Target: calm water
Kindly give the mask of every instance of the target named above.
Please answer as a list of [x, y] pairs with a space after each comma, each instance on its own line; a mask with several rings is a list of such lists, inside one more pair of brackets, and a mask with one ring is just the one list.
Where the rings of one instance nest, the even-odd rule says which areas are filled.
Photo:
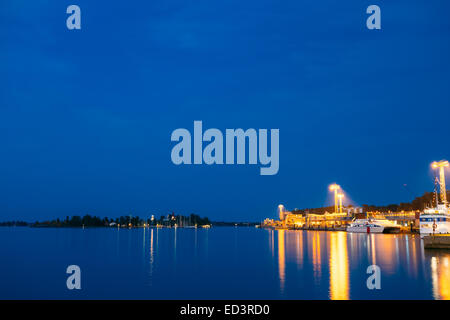
[[[0, 228], [0, 299], [80, 299], [304, 299], [450, 299], [450, 251], [436, 251], [424, 250], [419, 236], [350, 234], [344, 232], [284, 231], [274, 231], [251, 228], [169, 229], [46, 229], [17, 227], [13, 228]], [[66, 290], [66, 267], [72, 264], [80, 265], [82, 277], [82, 290]], [[366, 284], [367, 277], [366, 268], [373, 264], [378, 265], [382, 271], [381, 290], [368, 290]]]

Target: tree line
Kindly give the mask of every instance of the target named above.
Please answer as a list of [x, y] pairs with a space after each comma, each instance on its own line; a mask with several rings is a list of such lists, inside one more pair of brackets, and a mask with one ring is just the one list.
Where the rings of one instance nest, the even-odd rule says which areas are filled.
[[[433, 192], [426, 192], [421, 196], [417, 197], [412, 201], [408, 203], [392, 204], [384, 206], [370, 205], [363, 205], [363, 211], [367, 212], [368, 211], [376, 211], [385, 212], [389, 211], [393, 212], [408, 211], [414, 211], [418, 210], [421, 211], [428, 207], [436, 207], [436, 194]], [[450, 191], [447, 191], [447, 199], [449, 199]], [[437, 198], [439, 198], [440, 194], [437, 194]]]
[[58, 218], [53, 220], [37, 221], [30, 223], [19, 221], [14, 221], [0, 222], [0, 226], [20, 226], [43, 227], [110, 227], [115, 226], [132, 227], [153, 226], [160, 225], [172, 227], [176, 225], [181, 226], [199, 226], [212, 224], [211, 223], [208, 217], [203, 217], [203, 218], [196, 214], [191, 214], [187, 216], [171, 214], [163, 215], [159, 218], [154, 217], [150, 218], [142, 218], [138, 216], [129, 215], [116, 218], [112, 218], [106, 217], [102, 218], [88, 214], [81, 216], [76, 215], [71, 217], [67, 216], [63, 219]]
[[[371, 212], [375, 211], [384, 212], [416, 211], [417, 210], [421, 211], [428, 207], [432, 207], [436, 206], [436, 196], [434, 192], [426, 192], [421, 196], [417, 197], [413, 200], [411, 202], [395, 204], [383, 205], [374, 205], [362, 204], [363, 212]], [[303, 214], [307, 212], [314, 214], [323, 214], [326, 212], [334, 212], [334, 206], [330, 206], [328, 207], [313, 208], [297, 209], [292, 211], [292, 213], [297, 214]], [[450, 191], [447, 191], [447, 199], [450, 199]], [[353, 207], [351, 204], [345, 207]], [[438, 193], [437, 197], [441, 196]]]

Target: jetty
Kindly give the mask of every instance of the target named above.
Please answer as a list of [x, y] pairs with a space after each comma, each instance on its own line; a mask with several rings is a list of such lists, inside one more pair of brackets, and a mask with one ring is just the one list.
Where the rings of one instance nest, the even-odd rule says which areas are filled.
[[424, 248], [427, 249], [450, 249], [450, 234], [437, 234], [433, 235], [425, 236], [423, 238], [424, 244]]

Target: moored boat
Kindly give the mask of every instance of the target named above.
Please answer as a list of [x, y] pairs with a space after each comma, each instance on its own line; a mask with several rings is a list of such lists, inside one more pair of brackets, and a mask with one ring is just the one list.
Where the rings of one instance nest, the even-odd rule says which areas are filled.
[[355, 219], [347, 228], [347, 232], [366, 233], [400, 233], [401, 227], [394, 222], [389, 221], [384, 219]]
[[[445, 185], [445, 168], [450, 166], [449, 162], [445, 160], [432, 162], [432, 169], [439, 169], [439, 178], [435, 177], [434, 201], [437, 205], [433, 208], [426, 208], [420, 216], [420, 234], [421, 238], [429, 235], [442, 234], [450, 234], [450, 212], [447, 200], [447, 193]], [[440, 197], [438, 197], [438, 185], [439, 189]]]
[[436, 234], [450, 234], [450, 214], [447, 205], [443, 204], [439, 204], [434, 208], [426, 208], [420, 216], [420, 235], [423, 239], [424, 236]]

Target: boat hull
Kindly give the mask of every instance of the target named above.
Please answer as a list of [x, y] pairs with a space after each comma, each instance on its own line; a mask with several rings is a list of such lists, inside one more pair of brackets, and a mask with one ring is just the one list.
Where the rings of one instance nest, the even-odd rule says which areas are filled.
[[383, 231], [383, 233], [392, 234], [396, 234], [400, 233], [401, 229], [400, 227], [385, 227]]
[[380, 226], [372, 227], [374, 226], [360, 227], [354, 227], [350, 226], [347, 228], [347, 232], [362, 233], [383, 233], [384, 229], [384, 227]]
[[446, 215], [422, 215], [420, 218], [420, 235], [423, 239], [423, 237], [435, 234], [450, 234], [450, 218]]
[[401, 229], [398, 225], [387, 220], [375, 219], [358, 219], [353, 222], [347, 228], [347, 232], [364, 233], [399, 233]]

